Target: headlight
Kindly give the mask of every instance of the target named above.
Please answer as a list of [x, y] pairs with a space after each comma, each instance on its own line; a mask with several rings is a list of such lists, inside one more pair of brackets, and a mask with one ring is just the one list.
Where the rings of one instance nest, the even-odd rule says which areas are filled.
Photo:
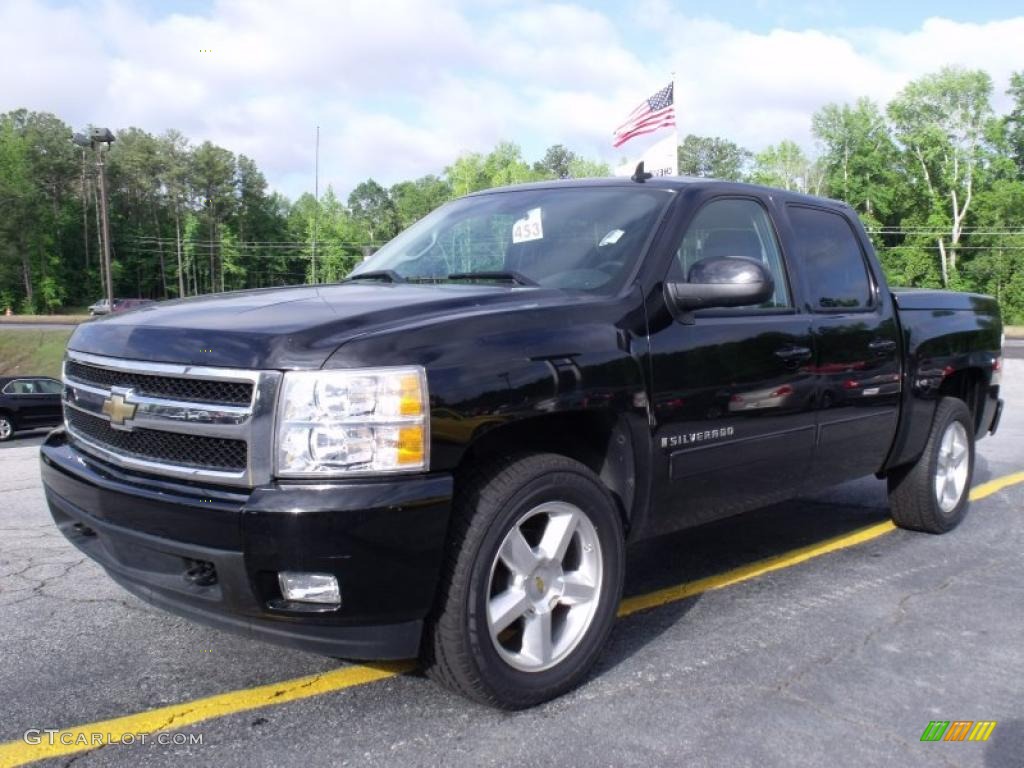
[[428, 470], [429, 433], [427, 383], [424, 369], [420, 367], [288, 372], [284, 375], [278, 407], [276, 455], [277, 475], [287, 477], [384, 473]]

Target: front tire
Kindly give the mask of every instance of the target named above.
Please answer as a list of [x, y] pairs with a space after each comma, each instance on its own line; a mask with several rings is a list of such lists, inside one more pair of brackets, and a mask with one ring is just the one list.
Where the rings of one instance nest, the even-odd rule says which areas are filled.
[[534, 454], [501, 460], [483, 467], [465, 482], [457, 496], [449, 553], [435, 611], [425, 633], [423, 655], [427, 673], [448, 687], [481, 703], [513, 710], [532, 706], [568, 692], [583, 680], [597, 658], [613, 625], [622, 590], [624, 563], [624, 537], [621, 518], [615, 501], [596, 475], [579, 462], [554, 454]]
[[13, 437], [14, 431], [14, 426], [9, 416], [5, 414], [0, 414], [0, 442], [4, 442], [9, 440]]
[[893, 471], [887, 480], [893, 521], [901, 528], [939, 534], [950, 531], [961, 522], [967, 511], [975, 454], [973, 420], [967, 406], [957, 398], [947, 397], [940, 400], [936, 409], [929, 438], [922, 454], [915, 464]]

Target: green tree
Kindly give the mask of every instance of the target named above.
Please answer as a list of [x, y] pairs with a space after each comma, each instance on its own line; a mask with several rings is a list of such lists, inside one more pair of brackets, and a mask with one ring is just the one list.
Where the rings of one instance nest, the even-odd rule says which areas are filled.
[[219, 245], [221, 272], [221, 284], [222, 290], [233, 290], [245, 287], [246, 270], [243, 264], [242, 255], [238, 243], [238, 239], [235, 235], [230, 225], [223, 225], [220, 230], [220, 241]]
[[427, 175], [415, 180], [399, 182], [391, 187], [389, 194], [397, 213], [399, 229], [404, 229], [452, 198], [453, 193], [451, 183], [434, 175]]
[[1021, 230], [1021, 223], [1024, 219], [1024, 182], [1011, 178], [1000, 178], [976, 194], [974, 222], [979, 232], [970, 237], [976, 254], [966, 265], [964, 271], [968, 288], [990, 294], [999, 300], [1006, 323], [1024, 323], [1024, 234]]
[[336, 282], [345, 278], [363, 257], [367, 232], [365, 228], [353, 218], [337, 198], [330, 185], [320, 201], [321, 210], [320, 221], [320, 240], [322, 244], [318, 249], [318, 280], [325, 282]]
[[512, 142], [502, 141], [483, 160], [483, 173], [488, 182], [488, 187], [495, 187], [528, 182], [544, 179], [545, 174], [534, 170], [529, 164], [524, 161], [520, 147]]
[[[39, 193], [32, 180], [30, 160], [30, 148], [26, 137], [17, 130], [15, 122], [5, 115], [0, 120], [0, 205], [5, 213], [0, 217], [0, 257], [6, 286], [20, 281], [23, 289], [22, 297], [25, 304], [34, 309], [34, 277], [32, 253], [36, 233], [32, 223], [34, 213], [40, 206]], [[7, 299], [7, 303], [12, 303], [11, 291]]]
[[889, 130], [885, 117], [876, 105], [868, 99], [862, 97], [854, 106], [830, 104], [815, 113], [812, 119], [812, 131], [825, 148], [821, 158], [828, 193], [845, 201], [858, 211], [869, 227], [875, 228], [889, 222], [893, 214], [900, 183], [897, 169], [898, 152]]
[[751, 152], [726, 139], [688, 134], [678, 148], [678, 159], [679, 173], [684, 176], [707, 177], [735, 181], [744, 181], [753, 157]]
[[182, 297], [187, 296], [186, 285], [188, 281], [183, 262], [183, 236], [182, 221], [183, 211], [191, 205], [190, 188], [190, 178], [191, 152], [186, 138], [179, 131], [169, 130], [159, 139], [158, 148], [159, 162], [163, 169], [164, 190], [167, 203], [174, 221], [174, 249], [177, 267], [178, 296]]
[[[156, 137], [139, 128], [128, 128], [118, 133], [117, 139], [110, 149], [108, 168], [112, 215], [119, 217], [120, 225], [115, 230], [122, 240], [129, 236], [138, 241], [133, 247], [135, 271], [144, 273], [147, 284], [153, 274], [159, 276], [160, 295], [166, 299], [168, 293], [166, 259], [161, 211], [166, 181], [165, 156]], [[128, 250], [128, 244], [121, 242], [122, 250]]]
[[794, 141], [784, 140], [777, 145], [768, 147], [756, 155], [751, 179], [754, 183], [783, 188], [790, 191], [816, 195], [821, 194], [824, 183], [824, 176], [821, 165], [809, 159], [798, 145]]
[[577, 156], [570, 161], [568, 168], [568, 177], [576, 179], [583, 178], [597, 178], [608, 177], [612, 175], [611, 167], [605, 162], [590, 160]]
[[[52, 114], [31, 112], [21, 109], [0, 116], [0, 127], [3, 131], [4, 159], [0, 160], [9, 179], [6, 183], [0, 182], [0, 196], [6, 197], [2, 228], [7, 233], [0, 247], [9, 272], [14, 261], [23, 291], [23, 308], [34, 312], [40, 307], [38, 291], [41, 281], [65, 283], [80, 276], [71, 261], [60, 258], [62, 252], [76, 247], [82, 241], [74, 234], [80, 219], [72, 207], [73, 199], [67, 179], [78, 177], [80, 165], [71, 141], [71, 129]], [[51, 289], [46, 292], [52, 296], [55, 292]]]
[[203, 213], [208, 234], [209, 280], [209, 288], [211, 292], [217, 290], [218, 258], [216, 246], [219, 242], [219, 227], [235, 214], [236, 200], [236, 161], [232, 152], [206, 141], [193, 151], [191, 169], [192, 185], [197, 194], [202, 198]]
[[491, 186], [490, 181], [484, 173], [484, 157], [479, 153], [468, 152], [460, 155], [450, 165], [445, 168], [445, 176], [452, 188], [454, 197], [461, 197], [476, 191], [482, 190]]
[[1019, 177], [1024, 179], [1024, 71], [1011, 74], [1009, 90], [1007, 92], [1014, 100], [1012, 109], [1005, 119], [1007, 137], [1012, 155], [1017, 167]]
[[992, 116], [990, 101], [992, 86], [990, 77], [984, 71], [947, 67], [935, 74], [928, 75], [910, 83], [890, 104], [888, 110], [897, 138], [905, 153], [905, 168], [912, 184], [922, 190], [919, 208], [930, 209], [929, 219], [944, 220], [948, 233], [948, 244], [945, 236], [936, 237], [943, 281], [946, 286], [956, 277], [958, 249], [973, 199], [977, 180], [986, 160], [986, 131]]
[[533, 169], [536, 174], [557, 179], [563, 179], [571, 177], [571, 165], [580, 159], [576, 154], [561, 144], [556, 144], [547, 148], [544, 156], [541, 160], [534, 163]]
[[399, 218], [397, 209], [387, 190], [371, 178], [357, 185], [348, 198], [348, 207], [352, 217], [366, 229], [371, 244], [381, 243], [390, 240], [399, 230]]

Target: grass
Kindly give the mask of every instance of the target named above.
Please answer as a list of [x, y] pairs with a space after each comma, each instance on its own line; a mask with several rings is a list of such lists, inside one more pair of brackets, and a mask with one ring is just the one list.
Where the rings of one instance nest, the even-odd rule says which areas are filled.
[[6, 316], [0, 315], [0, 327], [4, 324], [21, 324], [25, 323], [36, 324], [79, 324], [91, 318], [88, 314], [70, 314], [66, 315], [18, 315]]
[[0, 329], [0, 375], [42, 375], [60, 379], [61, 363], [65, 348], [72, 331], [65, 329]]

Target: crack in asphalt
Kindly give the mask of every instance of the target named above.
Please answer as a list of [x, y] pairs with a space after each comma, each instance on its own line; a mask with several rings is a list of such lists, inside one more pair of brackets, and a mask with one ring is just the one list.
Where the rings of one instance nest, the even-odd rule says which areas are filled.
[[867, 647], [882, 632], [900, 625], [908, 615], [908, 606], [911, 600], [919, 597], [936, 595], [949, 589], [954, 583], [963, 581], [967, 578], [999, 567], [1000, 563], [989, 563], [972, 567], [966, 566], [961, 570], [949, 576], [938, 585], [907, 593], [899, 601], [888, 620], [881, 622], [866, 633], [861, 644], [861, 650]]
[[[781, 695], [801, 704], [808, 706], [825, 719], [857, 726], [861, 732], [869, 732], [875, 735], [880, 735], [888, 741], [908, 752], [916, 753], [920, 746], [920, 741], [911, 741], [896, 732], [889, 730], [877, 722], [850, 717], [839, 712], [823, 708], [814, 701], [801, 696], [790, 690], [779, 690]], [[947, 768], [961, 768], [962, 764], [951, 760], [947, 755], [937, 751], [934, 756], [938, 757]]]
[[287, 687], [283, 689], [275, 691], [270, 698], [277, 698], [293, 691], [308, 688], [318, 683], [322, 679], [322, 675], [316, 675], [310, 680], [300, 685], [296, 686]]

